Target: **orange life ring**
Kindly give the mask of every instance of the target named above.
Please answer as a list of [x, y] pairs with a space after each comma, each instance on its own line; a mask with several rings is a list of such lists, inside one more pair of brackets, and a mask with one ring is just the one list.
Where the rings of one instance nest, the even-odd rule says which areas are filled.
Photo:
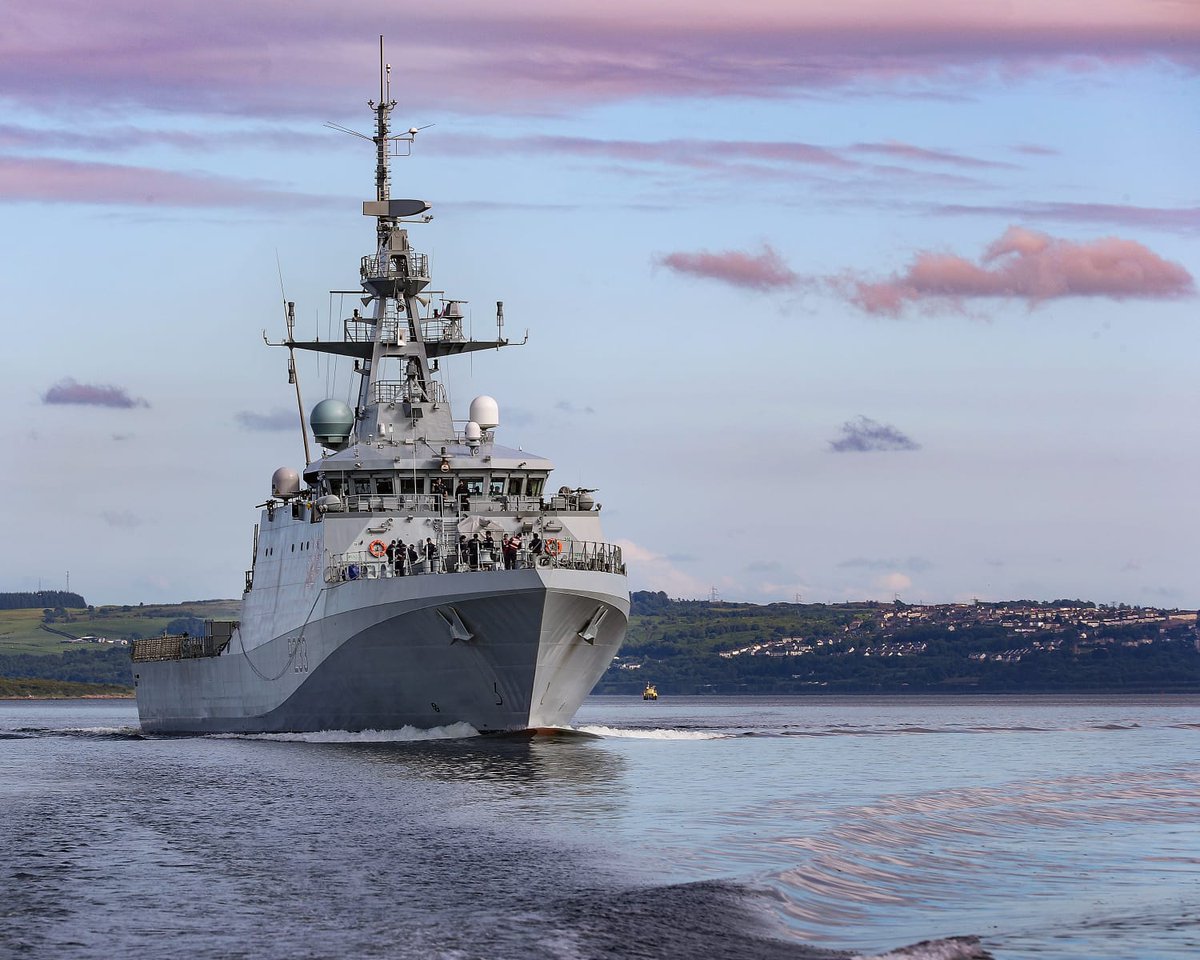
[[562, 545], [560, 540], [554, 539], [549, 539], [545, 541], [545, 551], [550, 556], [556, 556], [560, 553]]
[[387, 553], [387, 547], [382, 540], [376, 539], [371, 542], [368, 547], [368, 551], [371, 556], [377, 558], [382, 558]]

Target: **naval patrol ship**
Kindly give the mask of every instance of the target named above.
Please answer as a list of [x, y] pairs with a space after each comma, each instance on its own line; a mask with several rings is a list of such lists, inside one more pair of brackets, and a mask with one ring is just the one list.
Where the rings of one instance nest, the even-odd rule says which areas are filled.
[[315, 404], [307, 424], [321, 450], [313, 457], [304, 430], [305, 470], [277, 469], [255, 533], [239, 621], [208, 621], [202, 636], [159, 637], [134, 642], [132, 655], [141, 728], [154, 733], [353, 731], [443, 727], [464, 722], [482, 733], [565, 726], [618, 651], [627, 627], [630, 593], [620, 547], [604, 540], [594, 490], [552, 486], [550, 460], [497, 442], [501, 421], [497, 401], [485, 395], [470, 400], [467, 420], [455, 420], [440, 365], [465, 353], [504, 347], [502, 303], [498, 303], [495, 339], [472, 340], [464, 328], [463, 301], [432, 290], [428, 257], [411, 246], [408, 226], [430, 221], [428, 202], [390, 197], [389, 159], [410, 154], [418, 128], [392, 134], [390, 82], [380, 43], [380, 100], [367, 101], [374, 114], [374, 142], [376, 195], [362, 209], [375, 223], [375, 247], [359, 263], [363, 309], [344, 319], [340, 339], [303, 341], [294, 337], [294, 306], [288, 303], [285, 346], [303, 424], [294, 351], [316, 351], [352, 364], [358, 382], [353, 404], [332, 397]]

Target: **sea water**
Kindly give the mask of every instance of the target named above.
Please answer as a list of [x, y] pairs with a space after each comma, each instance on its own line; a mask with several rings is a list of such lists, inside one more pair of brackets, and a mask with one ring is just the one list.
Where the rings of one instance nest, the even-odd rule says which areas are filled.
[[654, 703], [614, 697], [587, 700], [569, 732], [533, 738], [475, 736], [471, 728], [250, 736], [142, 738], [131, 701], [0, 701], [0, 957], [231, 957], [596, 958], [600, 957], [803, 958], [889, 955], [929, 960], [975, 957], [1181, 960], [1200, 956], [1200, 703], [1191, 698], [667, 698]]

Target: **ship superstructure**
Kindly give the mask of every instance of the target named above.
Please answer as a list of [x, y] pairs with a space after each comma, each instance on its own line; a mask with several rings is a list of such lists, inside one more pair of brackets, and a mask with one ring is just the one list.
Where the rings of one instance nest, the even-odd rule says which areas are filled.
[[477, 341], [465, 332], [463, 302], [432, 291], [428, 257], [411, 246], [408, 226], [431, 219], [426, 201], [391, 198], [389, 159], [410, 151], [418, 129], [392, 134], [390, 89], [381, 43], [381, 98], [369, 101], [375, 123], [376, 198], [363, 204], [363, 214], [375, 219], [375, 247], [359, 262], [363, 309], [344, 319], [341, 340], [295, 340], [292, 304], [288, 304], [287, 336], [278, 346], [342, 357], [359, 377], [353, 403], [331, 398], [316, 404], [308, 423], [320, 449], [302, 472], [279, 468], [257, 525], [239, 621], [209, 623], [202, 637], [166, 637], [136, 642], [132, 653], [142, 728], [155, 732], [242, 732], [427, 728], [464, 722], [483, 732], [565, 725], [614, 657], [625, 635], [630, 599], [620, 547], [604, 541], [592, 489], [551, 487], [551, 461], [498, 443], [499, 407], [490, 396], [473, 398], [467, 419], [456, 422], [440, 372], [442, 362], [468, 352], [505, 347], [503, 303], [496, 303], [496, 337]]

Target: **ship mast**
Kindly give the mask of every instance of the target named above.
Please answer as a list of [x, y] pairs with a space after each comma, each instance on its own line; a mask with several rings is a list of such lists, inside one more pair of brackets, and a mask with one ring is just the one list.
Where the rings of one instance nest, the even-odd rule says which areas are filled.
[[[367, 101], [376, 111], [376, 130], [374, 140], [376, 147], [376, 201], [388, 201], [390, 190], [388, 137], [389, 127], [389, 116], [396, 103], [390, 99], [390, 65], [384, 61], [384, 36], [379, 37], [380, 79], [380, 97], [378, 103]], [[382, 218], [378, 224], [378, 234], [381, 246], [386, 241], [385, 226]]]
[[[426, 259], [411, 251], [406, 230], [398, 226], [404, 217], [422, 214], [430, 206], [422, 201], [391, 201], [389, 158], [401, 142], [411, 145], [419, 129], [413, 128], [396, 137], [390, 133], [390, 115], [396, 104], [390, 93], [390, 66], [384, 57], [384, 38], [380, 35], [379, 56], [379, 101], [367, 101], [375, 115], [374, 143], [376, 150], [376, 203], [364, 205], [364, 214], [376, 216], [376, 256], [364, 262], [362, 273], [363, 290], [375, 300], [372, 358], [362, 364], [356, 435], [372, 437], [397, 425], [384, 422], [394, 418], [381, 416], [380, 406], [392, 411], [401, 393], [410, 403], [429, 389], [429, 372], [418, 312], [420, 307], [416, 297], [429, 282]], [[384, 358], [392, 357], [405, 366], [403, 386], [395, 381], [380, 381]]]
[[438, 358], [505, 346], [502, 304], [497, 303], [497, 332], [494, 340], [476, 340], [465, 334], [461, 301], [443, 299], [441, 307], [429, 314], [429, 258], [411, 247], [405, 224], [430, 222], [430, 203], [415, 199], [392, 199], [390, 191], [390, 157], [409, 156], [420, 126], [393, 134], [389, 121], [396, 104], [390, 93], [390, 66], [384, 58], [384, 37], [379, 38], [379, 99], [366, 101], [374, 116], [373, 137], [328, 121], [326, 126], [375, 144], [375, 200], [363, 202], [363, 214], [376, 219], [376, 242], [372, 253], [360, 259], [362, 304], [374, 308], [344, 319], [343, 341], [294, 341], [290, 326], [287, 340], [279, 345], [354, 358], [354, 370], [361, 377], [350, 436], [339, 444], [408, 445], [414, 456], [418, 447], [427, 455], [439, 455], [458, 439], [445, 389], [432, 375], [438, 371]]

